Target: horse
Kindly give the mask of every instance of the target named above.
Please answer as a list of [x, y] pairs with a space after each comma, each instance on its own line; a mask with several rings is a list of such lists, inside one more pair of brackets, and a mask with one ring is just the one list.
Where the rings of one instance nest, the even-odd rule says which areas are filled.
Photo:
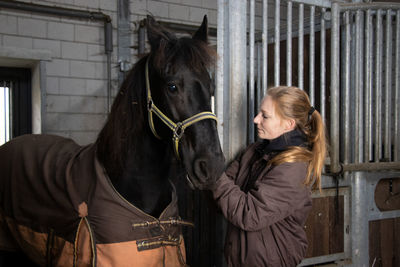
[[178, 163], [178, 169], [185, 172], [188, 185], [194, 189], [209, 190], [223, 171], [224, 162], [217, 131], [216, 117], [211, 111], [211, 99], [214, 89], [210, 71], [216, 55], [213, 49], [207, 44], [207, 16], [192, 37], [178, 37], [154, 20], [153, 16], [147, 16], [147, 35], [151, 51], [142, 57], [132, 68], [123, 82], [116, 96], [105, 124], [94, 143], [86, 146], [80, 146], [70, 139], [51, 135], [26, 135], [17, 137], [0, 147], [0, 249], [19, 249], [38, 265], [71, 266], [166, 266], [186, 266], [182, 227], [193, 225], [181, 219], [178, 213], [176, 190], [170, 178], [174, 176], [173, 165]]

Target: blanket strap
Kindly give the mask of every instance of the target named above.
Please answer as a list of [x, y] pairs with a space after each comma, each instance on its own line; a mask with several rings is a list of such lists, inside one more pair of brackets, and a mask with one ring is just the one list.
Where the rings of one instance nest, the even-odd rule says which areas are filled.
[[140, 223], [136, 223], [132, 224], [133, 229], [134, 228], [143, 227], [148, 227], [156, 225], [160, 226], [164, 224], [165, 225], [178, 225], [194, 227], [194, 224], [191, 222], [186, 221], [179, 219], [171, 219], [167, 220], [164, 220], [148, 221]]

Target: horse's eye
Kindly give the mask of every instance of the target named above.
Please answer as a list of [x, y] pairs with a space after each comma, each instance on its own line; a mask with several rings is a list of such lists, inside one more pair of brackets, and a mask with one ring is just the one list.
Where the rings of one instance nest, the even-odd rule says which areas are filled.
[[177, 86], [174, 84], [168, 84], [167, 86], [168, 90], [172, 92], [176, 92], [177, 90]]

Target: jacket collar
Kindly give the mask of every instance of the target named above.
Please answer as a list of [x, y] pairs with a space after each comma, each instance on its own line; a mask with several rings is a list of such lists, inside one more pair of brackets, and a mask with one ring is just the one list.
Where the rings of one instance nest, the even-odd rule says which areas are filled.
[[307, 146], [307, 139], [305, 134], [301, 131], [297, 129], [295, 129], [280, 136], [274, 139], [270, 140], [268, 140], [264, 139], [256, 148], [256, 149], [261, 155], [265, 154], [266, 155], [272, 153], [270, 152], [275, 152], [279, 153], [279, 152], [287, 150], [289, 147], [294, 146]]

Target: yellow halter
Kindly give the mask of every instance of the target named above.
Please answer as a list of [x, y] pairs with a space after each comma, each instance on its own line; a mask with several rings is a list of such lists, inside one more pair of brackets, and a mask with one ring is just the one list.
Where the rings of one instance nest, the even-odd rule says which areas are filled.
[[205, 111], [207, 112], [202, 112], [195, 115], [184, 120], [185, 121], [175, 123], [162, 112], [160, 111], [154, 103], [151, 97], [150, 85], [148, 71], [148, 66], [149, 58], [147, 58], [145, 69], [146, 87], [147, 97], [148, 119], [150, 128], [157, 139], [162, 139], [157, 133], [154, 126], [153, 119], [153, 113], [159, 117], [163, 123], [167, 126], [173, 131], [173, 135], [172, 140], [175, 153], [178, 159], [180, 159], [178, 147], [179, 146], [179, 142], [186, 128], [195, 123], [202, 120], [208, 119], [212, 119], [218, 121], [216, 115], [211, 112]]

